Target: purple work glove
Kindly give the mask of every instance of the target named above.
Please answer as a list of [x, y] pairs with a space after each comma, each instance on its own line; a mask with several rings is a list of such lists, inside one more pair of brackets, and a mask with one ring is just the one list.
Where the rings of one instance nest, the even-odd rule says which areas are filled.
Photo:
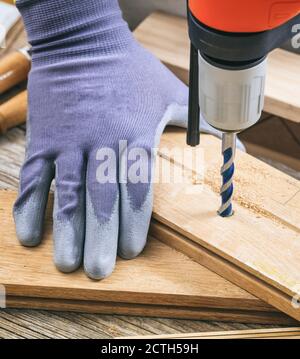
[[[152, 210], [153, 194], [151, 182], [153, 175], [153, 163], [150, 159], [152, 149], [158, 146], [161, 134], [168, 123], [186, 126], [188, 89], [155, 58], [136, 42], [122, 17], [117, 0], [18, 0], [17, 5], [23, 17], [32, 49], [32, 68], [28, 82], [29, 104], [26, 160], [21, 172], [20, 191], [14, 210], [14, 215], [18, 238], [24, 246], [37, 246], [41, 241], [44, 215], [51, 182], [55, 178], [56, 185], [54, 211], [54, 241], [55, 265], [63, 272], [75, 271], [84, 260], [84, 268], [88, 276], [95, 279], [101, 279], [111, 274], [115, 265], [117, 253], [128, 260], [135, 257], [144, 249]], [[126, 176], [126, 171], [138, 158], [145, 171], [142, 180], [130, 179], [130, 175]], [[127, 141], [127, 151], [123, 149], [119, 160], [119, 141]], [[206, 132], [217, 133], [206, 124]], [[137, 154], [137, 158], [128, 158], [129, 152]], [[129, 183], [122, 183], [125, 176]]]

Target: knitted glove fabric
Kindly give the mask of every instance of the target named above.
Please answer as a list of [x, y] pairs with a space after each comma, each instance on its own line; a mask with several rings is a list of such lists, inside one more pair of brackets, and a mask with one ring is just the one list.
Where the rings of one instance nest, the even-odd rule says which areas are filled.
[[[54, 178], [56, 184], [53, 219], [54, 223], [54, 260], [57, 268], [64, 272], [74, 271], [83, 263], [88, 277], [101, 280], [111, 274], [114, 268], [117, 254], [126, 259], [135, 258], [144, 248], [151, 216], [153, 197], [152, 183], [154, 161], [149, 161], [152, 149], [158, 146], [161, 134], [168, 123], [185, 127], [187, 115], [188, 92], [186, 87], [155, 58], [136, 42], [123, 19], [117, 0], [18, 0], [17, 5], [23, 17], [32, 49], [32, 65], [28, 85], [29, 101], [26, 160], [21, 171], [19, 196], [14, 207], [14, 215], [18, 238], [24, 246], [37, 246], [41, 241], [46, 204], [51, 183]], [[127, 154], [137, 149], [141, 149], [140, 161], [147, 171], [147, 181], [120, 181], [120, 177], [128, 177], [126, 170], [136, 161]], [[120, 150], [120, 142], [127, 145], [127, 150]], [[209, 126], [203, 129], [216, 134]], [[101, 181], [109, 173], [109, 181]]]

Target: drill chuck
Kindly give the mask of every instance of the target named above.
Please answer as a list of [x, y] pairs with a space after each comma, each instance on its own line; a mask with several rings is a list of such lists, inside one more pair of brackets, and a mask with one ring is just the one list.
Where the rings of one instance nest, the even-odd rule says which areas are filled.
[[210, 59], [198, 52], [199, 72], [199, 101], [202, 115], [211, 126], [224, 132], [240, 132], [252, 126], [260, 119], [264, 105], [264, 96], [267, 66], [267, 61], [265, 57], [259, 61], [245, 65], [235, 64], [215, 63]]

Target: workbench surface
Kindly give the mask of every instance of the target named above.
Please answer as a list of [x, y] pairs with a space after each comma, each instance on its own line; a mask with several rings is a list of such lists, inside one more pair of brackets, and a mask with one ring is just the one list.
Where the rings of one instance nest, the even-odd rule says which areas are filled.
[[[208, 322], [181, 320], [148, 318], [127, 316], [82, 314], [76, 313], [28, 310], [7, 309], [0, 311], [0, 338], [110, 338], [114, 337], [159, 334], [187, 333], [194, 332], [247, 329], [256, 328], [267, 328], [272, 326], [255, 325], [232, 323]], [[25, 143], [25, 126], [21, 126], [11, 130], [4, 136], [0, 136], [0, 188], [16, 189], [18, 186], [18, 180], [19, 170], [24, 157]], [[18, 23], [10, 33], [7, 42], [7, 48], [0, 51], [0, 57], [7, 53], [24, 45], [26, 42], [22, 24]]]

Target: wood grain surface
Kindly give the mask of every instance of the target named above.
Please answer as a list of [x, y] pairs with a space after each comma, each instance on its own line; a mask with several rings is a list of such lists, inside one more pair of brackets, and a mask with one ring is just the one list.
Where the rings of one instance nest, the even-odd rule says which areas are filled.
[[[136, 38], [168, 66], [177, 73], [184, 82], [188, 83], [189, 59], [189, 43], [187, 25], [186, 19], [157, 12], [148, 17], [138, 28], [135, 32]], [[277, 49], [270, 54], [268, 62], [268, 70], [266, 88], [266, 97], [264, 110], [269, 113], [300, 123], [300, 99], [298, 95], [300, 84], [300, 76], [299, 72], [300, 62], [300, 57], [296, 54], [279, 49]]]
[[[209, 136], [203, 136], [202, 145], [195, 151], [202, 151], [205, 155], [206, 170], [203, 182], [195, 182], [192, 168], [188, 169], [184, 183], [168, 183], [156, 185], [154, 207], [154, 218], [181, 235], [198, 244], [200, 248], [220, 257], [228, 264], [220, 270], [216, 269], [209, 261], [202, 263], [226, 278], [296, 319], [300, 321], [300, 309], [292, 304], [292, 297], [298, 298], [300, 290], [300, 203], [298, 199], [300, 192], [300, 182], [282, 173], [244, 153], [238, 152], [236, 164], [237, 165], [236, 186], [241, 193], [243, 197], [236, 196], [234, 201], [235, 215], [227, 220], [216, 215], [216, 211], [219, 205], [219, 187], [220, 175], [215, 174], [211, 176], [209, 170], [212, 163], [216, 170], [221, 167], [215, 159], [218, 152], [216, 147], [218, 140]], [[164, 136], [162, 143], [163, 149], [159, 151], [164, 158], [172, 159], [164, 144], [168, 143], [173, 147], [186, 148], [184, 131], [176, 129], [170, 129]], [[174, 165], [185, 166], [182, 161]], [[244, 177], [240, 177], [238, 173], [242, 173]]]
[[[299, 233], [300, 221], [300, 181], [295, 179], [248, 154], [238, 150], [236, 156], [235, 165], [235, 184], [234, 201], [236, 205], [240, 206], [258, 216], [272, 220], [272, 222], [280, 222], [285, 226]], [[215, 195], [219, 195], [220, 185], [220, 169], [222, 164], [221, 147], [221, 141], [213, 136], [206, 135], [202, 135], [202, 142], [196, 150], [191, 150], [186, 144], [185, 130], [175, 128], [169, 128], [162, 136], [159, 152], [160, 156], [171, 161], [175, 161], [177, 165], [182, 166], [182, 162], [174, 159], [175, 148], [178, 151], [184, 150], [185, 167], [193, 172], [193, 176], [197, 179], [203, 177], [203, 182], [199, 181], [201, 191], [204, 187], [201, 185], [206, 185]], [[197, 153], [201, 154], [203, 158], [203, 171], [197, 174], [195, 168], [191, 166], [193, 159]]]
[[61, 273], [55, 268], [52, 258], [52, 195], [50, 201], [45, 228], [45, 234], [42, 244], [36, 248], [25, 248], [18, 243], [15, 232], [11, 209], [16, 198], [16, 192], [0, 190], [0, 209], [2, 225], [0, 229], [0, 283], [5, 286], [8, 299], [6, 306], [10, 307], [84, 311], [99, 313], [124, 314], [137, 314], [145, 316], [155, 316], [194, 319], [229, 320], [246, 322], [283, 324], [292, 322], [291, 320], [256, 298], [173, 249], [154, 239], [150, 240], [143, 254], [133, 261], [118, 260], [116, 269], [112, 276], [100, 282], [89, 280], [81, 269], [70, 275]]

